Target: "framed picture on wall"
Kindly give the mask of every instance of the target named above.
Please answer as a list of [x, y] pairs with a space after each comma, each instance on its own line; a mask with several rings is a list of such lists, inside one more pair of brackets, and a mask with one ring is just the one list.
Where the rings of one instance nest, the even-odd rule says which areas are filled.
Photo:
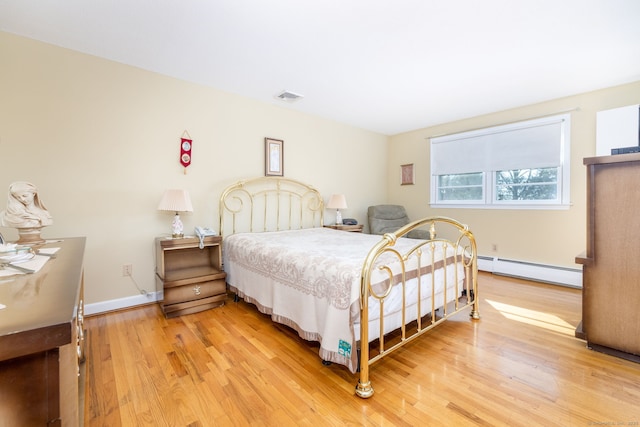
[[401, 185], [413, 185], [415, 176], [414, 175], [414, 164], [404, 164], [406, 165], [401, 165]]
[[283, 142], [284, 141], [270, 138], [265, 138], [265, 176], [283, 176]]

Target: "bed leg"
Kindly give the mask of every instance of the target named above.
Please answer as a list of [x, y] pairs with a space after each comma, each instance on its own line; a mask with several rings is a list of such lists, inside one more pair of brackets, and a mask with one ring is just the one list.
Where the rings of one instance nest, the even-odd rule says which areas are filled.
[[328, 366], [332, 365], [332, 362], [330, 361], [324, 360], [323, 358], [322, 363], [324, 366]]
[[238, 294], [236, 292], [234, 295], [234, 302], [236, 302], [236, 304], [239, 300]]
[[370, 382], [363, 384], [359, 382], [356, 386], [355, 391], [356, 395], [361, 398], [368, 398], [372, 396], [374, 392]]
[[473, 303], [471, 312], [470, 313], [470, 317], [475, 320], [476, 320], [480, 319], [479, 310], [479, 303], [477, 299], [475, 299], [475, 294], [473, 300], [472, 298]]
[[[355, 394], [359, 397], [365, 399], [371, 397], [374, 393], [373, 388], [369, 379], [368, 350], [367, 346], [363, 351], [362, 347], [357, 348], [358, 356], [358, 365], [359, 379], [357, 384], [355, 388]], [[363, 357], [365, 358], [363, 362]]]
[[461, 293], [461, 297], [465, 297], [469, 296], [468, 300], [471, 301], [473, 301], [475, 296], [473, 289], [469, 290], [468, 294], [466, 289], [463, 289]]

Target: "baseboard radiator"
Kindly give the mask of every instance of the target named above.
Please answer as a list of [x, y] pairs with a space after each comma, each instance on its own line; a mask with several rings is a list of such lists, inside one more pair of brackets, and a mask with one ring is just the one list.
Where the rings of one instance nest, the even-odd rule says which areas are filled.
[[501, 275], [560, 285], [578, 288], [582, 288], [582, 268], [572, 268], [520, 261], [494, 257], [482, 256], [478, 256], [478, 269], [482, 271], [490, 272], [497, 275]]

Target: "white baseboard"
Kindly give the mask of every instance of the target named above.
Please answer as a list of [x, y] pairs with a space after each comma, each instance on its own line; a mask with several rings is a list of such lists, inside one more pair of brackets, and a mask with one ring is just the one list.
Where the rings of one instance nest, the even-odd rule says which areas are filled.
[[159, 301], [163, 299], [163, 293], [161, 292], [154, 292], [113, 300], [96, 303], [88, 304], [85, 305], [85, 315], [90, 315], [119, 310], [147, 304]]
[[478, 269], [500, 275], [515, 277], [552, 284], [556, 284], [578, 288], [582, 288], [582, 268], [572, 268], [541, 264], [493, 257], [478, 256]]
[[[495, 257], [478, 256], [478, 270], [489, 272], [494, 274], [521, 278], [536, 281], [573, 287], [582, 288], [582, 270], [578, 268], [575, 269], [513, 260], [509, 260]], [[159, 301], [163, 300], [163, 292], [159, 291], [140, 295], [85, 305], [85, 314], [89, 315], [124, 309]]]

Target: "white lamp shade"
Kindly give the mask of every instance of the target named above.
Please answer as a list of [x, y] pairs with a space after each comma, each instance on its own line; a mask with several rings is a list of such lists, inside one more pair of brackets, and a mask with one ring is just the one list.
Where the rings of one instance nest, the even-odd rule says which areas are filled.
[[192, 212], [193, 210], [192, 205], [189, 194], [186, 190], [172, 189], [167, 189], [164, 193], [162, 198], [158, 206], [158, 210], [178, 212]]
[[327, 208], [332, 209], [347, 209], [347, 205], [345, 196], [342, 194], [332, 194], [326, 206]]

